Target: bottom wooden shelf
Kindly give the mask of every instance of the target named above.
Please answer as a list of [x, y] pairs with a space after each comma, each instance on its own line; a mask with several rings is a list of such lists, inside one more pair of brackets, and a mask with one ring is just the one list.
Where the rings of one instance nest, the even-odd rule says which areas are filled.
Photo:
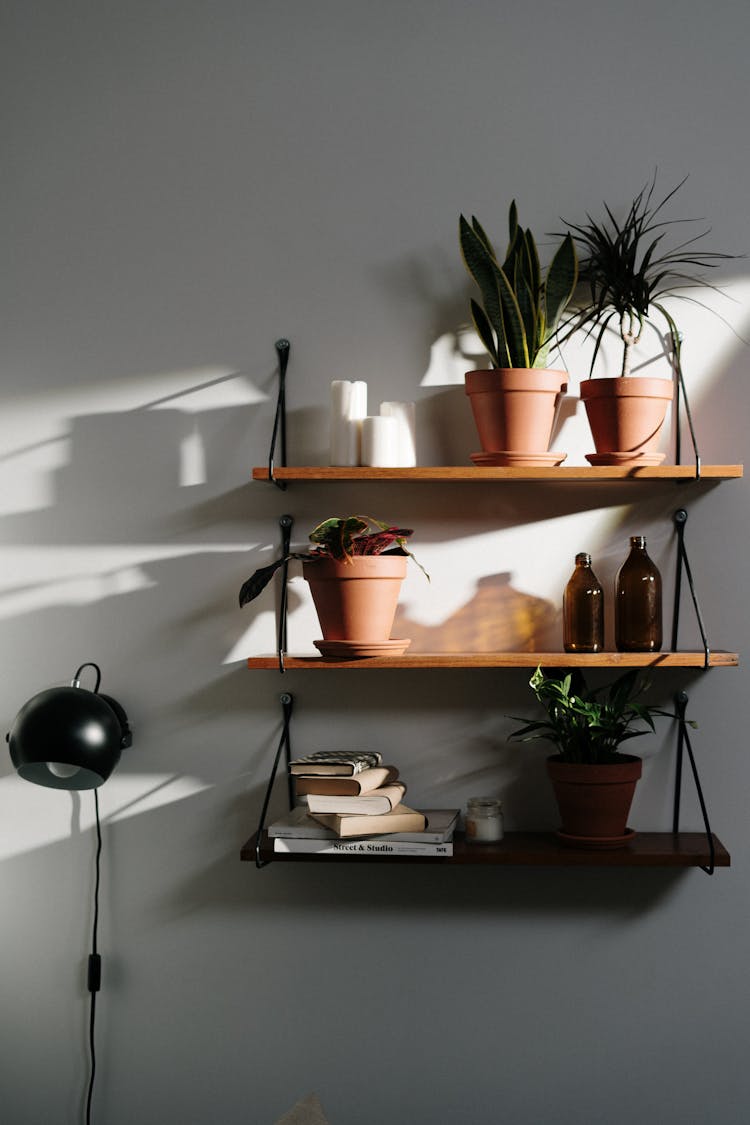
[[[626, 847], [609, 850], [584, 850], [563, 845], [553, 832], [509, 832], [499, 844], [468, 844], [461, 832], [454, 835], [454, 853], [452, 857], [354, 855], [350, 854], [320, 855], [304, 853], [277, 853], [273, 851], [273, 843], [264, 831], [261, 840], [260, 856], [263, 860], [276, 862], [371, 863], [401, 864], [406, 863], [453, 865], [615, 867], [646, 867], [683, 868], [709, 866], [711, 858], [706, 834], [699, 832], [660, 833], [648, 832], [638, 833]], [[723, 844], [713, 834], [715, 867], [730, 867], [730, 856]], [[256, 861], [256, 835], [241, 848], [241, 860]]]

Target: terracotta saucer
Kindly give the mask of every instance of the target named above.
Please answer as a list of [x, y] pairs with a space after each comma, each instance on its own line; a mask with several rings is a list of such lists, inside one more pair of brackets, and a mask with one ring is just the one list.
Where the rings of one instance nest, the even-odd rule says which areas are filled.
[[411, 644], [411, 639], [401, 638], [377, 642], [333, 640], [317, 640], [313, 642], [325, 659], [345, 660], [381, 656], [401, 656]]
[[482, 467], [554, 467], [559, 465], [568, 457], [566, 453], [553, 452], [527, 453], [508, 451], [493, 451], [470, 454], [470, 459], [476, 465]]
[[586, 454], [586, 460], [593, 466], [658, 466], [665, 460], [666, 454], [662, 453], [652, 453], [613, 452], [602, 454]]
[[593, 850], [602, 850], [615, 849], [626, 846], [636, 835], [635, 830], [627, 829], [623, 836], [605, 837], [587, 837], [571, 835], [558, 830], [556, 834], [562, 843], [571, 847]]

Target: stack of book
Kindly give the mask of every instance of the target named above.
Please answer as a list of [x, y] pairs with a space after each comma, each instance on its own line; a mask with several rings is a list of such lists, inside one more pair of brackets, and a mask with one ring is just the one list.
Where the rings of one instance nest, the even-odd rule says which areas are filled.
[[380, 753], [321, 751], [289, 763], [299, 807], [269, 826], [268, 833], [276, 852], [331, 854], [346, 852], [357, 854], [450, 856], [453, 852], [452, 838], [459, 810], [416, 810], [403, 803], [406, 787], [395, 766], [384, 765]]

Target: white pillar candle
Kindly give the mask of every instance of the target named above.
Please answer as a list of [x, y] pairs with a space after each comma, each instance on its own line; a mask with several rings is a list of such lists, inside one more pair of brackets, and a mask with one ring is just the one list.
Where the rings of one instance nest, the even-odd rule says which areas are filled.
[[351, 383], [351, 395], [349, 409], [349, 418], [352, 420], [362, 420], [367, 414], [367, 383], [364, 381], [355, 381]]
[[412, 467], [417, 465], [416, 450], [416, 433], [415, 402], [382, 402], [380, 408], [380, 415], [395, 418], [398, 424], [398, 460], [396, 464], [402, 467]]
[[361, 464], [367, 466], [392, 467], [398, 465], [398, 423], [395, 418], [380, 416], [369, 416], [362, 419], [362, 437]]
[[330, 401], [330, 435], [329, 458], [330, 464], [334, 466], [356, 466], [360, 463], [361, 441], [361, 419], [367, 414], [367, 383], [360, 381], [333, 380], [331, 384]]

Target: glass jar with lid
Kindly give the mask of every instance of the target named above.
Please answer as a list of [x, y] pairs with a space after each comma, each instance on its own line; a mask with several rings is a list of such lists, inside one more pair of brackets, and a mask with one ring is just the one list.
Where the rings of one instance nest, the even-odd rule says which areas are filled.
[[492, 843], [502, 841], [504, 833], [502, 804], [499, 799], [487, 797], [477, 797], [468, 799], [465, 817], [465, 835], [468, 843]]

